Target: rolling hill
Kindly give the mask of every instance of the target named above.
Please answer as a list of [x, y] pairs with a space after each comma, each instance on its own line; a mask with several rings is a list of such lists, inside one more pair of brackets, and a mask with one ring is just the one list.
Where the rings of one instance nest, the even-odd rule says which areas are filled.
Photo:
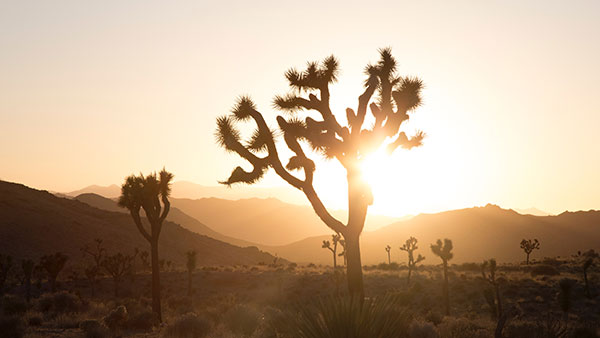
[[[453, 240], [455, 249], [452, 263], [477, 262], [494, 257], [501, 262], [517, 262], [524, 259], [524, 252], [518, 247], [522, 238], [538, 238], [541, 243], [541, 249], [532, 253], [532, 258], [539, 259], [543, 257], [570, 256], [579, 250], [600, 249], [600, 211], [567, 212], [554, 216], [542, 216], [522, 215], [512, 210], [503, 209], [494, 205], [449, 211], [433, 214], [422, 214], [407, 220], [394, 223], [375, 231], [363, 233], [361, 240], [363, 264], [377, 264], [387, 260], [387, 254], [384, 249], [387, 244], [392, 245], [392, 260], [401, 263], [406, 261], [406, 253], [398, 249], [408, 237], [413, 236], [419, 240], [419, 252], [426, 257], [425, 264], [438, 264], [440, 260], [432, 255], [429, 245], [439, 238], [449, 238]], [[331, 260], [330, 252], [321, 248], [321, 242], [329, 236], [318, 236], [305, 239], [289, 245], [263, 248], [270, 252], [297, 262], [309, 262], [330, 264]]]
[[[0, 251], [4, 254], [9, 254], [17, 259], [26, 258], [38, 259], [41, 255], [61, 251], [70, 256], [72, 262], [81, 259], [80, 247], [98, 238], [103, 239], [109, 252], [132, 252], [136, 247], [142, 250], [148, 250], [149, 246], [134, 226], [128, 214], [98, 209], [80, 201], [57, 197], [47, 192], [29, 188], [24, 185], [0, 181]], [[171, 221], [165, 221], [159, 243], [162, 258], [173, 261], [177, 264], [183, 264], [185, 257], [184, 253], [192, 249], [198, 251], [198, 265], [255, 264], [261, 262], [270, 262], [274, 258], [270, 254], [260, 251], [255, 247], [242, 248], [192, 232]]]

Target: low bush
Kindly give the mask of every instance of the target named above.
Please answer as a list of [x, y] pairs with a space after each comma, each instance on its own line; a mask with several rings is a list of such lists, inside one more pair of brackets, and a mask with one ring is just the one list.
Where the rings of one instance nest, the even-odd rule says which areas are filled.
[[47, 314], [51, 312], [58, 313], [73, 313], [80, 312], [83, 307], [81, 300], [75, 295], [66, 291], [58, 292], [57, 293], [43, 294], [38, 301], [38, 306], [40, 311]]
[[141, 311], [134, 314], [129, 314], [126, 326], [132, 330], [145, 331], [149, 331], [155, 326], [159, 323], [157, 315], [150, 309], [145, 310]]
[[560, 273], [554, 266], [548, 265], [536, 265], [531, 268], [530, 273], [532, 277], [541, 276], [550, 276], [559, 275]]
[[104, 324], [97, 320], [86, 320], [81, 322], [79, 326], [84, 334], [85, 338], [103, 338], [110, 337], [110, 333], [108, 328]]
[[5, 295], [2, 299], [0, 304], [1, 304], [2, 313], [6, 316], [20, 315], [24, 314], [27, 310], [27, 305], [25, 301], [21, 298], [13, 295]]
[[211, 329], [209, 321], [196, 315], [195, 313], [188, 313], [178, 317], [164, 329], [162, 336], [164, 338], [201, 338], [207, 336]]
[[230, 329], [233, 333], [246, 336], [252, 335], [259, 325], [262, 317], [262, 314], [252, 307], [240, 304], [233, 307], [226, 312], [224, 318], [224, 322], [228, 329]]
[[434, 325], [429, 322], [413, 321], [409, 327], [409, 331], [408, 338], [439, 338], [439, 335]]

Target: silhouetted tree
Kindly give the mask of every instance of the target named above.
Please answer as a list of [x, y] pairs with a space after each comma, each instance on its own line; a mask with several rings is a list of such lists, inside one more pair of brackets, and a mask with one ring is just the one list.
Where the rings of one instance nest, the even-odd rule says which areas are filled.
[[[337, 80], [338, 62], [333, 56], [326, 58], [322, 63], [310, 62], [305, 71], [288, 70], [285, 75], [293, 92], [287, 95], [274, 97], [274, 106], [281, 110], [294, 113], [303, 110], [315, 110], [320, 116], [319, 120], [309, 117], [302, 119], [297, 115], [287, 119], [279, 115], [276, 120], [286, 145], [294, 153], [285, 166], [282, 162], [276, 144], [277, 131], [271, 129], [251, 99], [247, 97], [239, 98], [230, 116], [224, 116], [217, 119], [217, 142], [228, 151], [235, 152], [254, 167], [249, 172], [237, 166], [228, 179], [222, 183], [228, 185], [239, 183], [253, 184], [259, 181], [270, 167], [286, 182], [304, 193], [317, 215], [329, 228], [343, 236], [346, 241], [348, 287], [350, 294], [362, 297], [364, 292], [359, 239], [363, 230], [368, 208], [373, 202], [371, 187], [364, 181], [361, 171], [361, 164], [368, 155], [386, 145], [389, 154], [399, 147], [408, 149], [421, 145], [424, 135], [421, 131], [411, 138], [400, 130], [402, 124], [409, 119], [409, 113], [421, 104], [420, 94], [422, 86], [421, 79], [397, 76], [396, 62], [389, 49], [381, 49], [379, 62], [366, 67], [365, 91], [359, 96], [357, 109], [346, 108], [347, 125], [342, 125], [331, 110], [329, 85]], [[306, 151], [306, 146], [330, 159], [336, 159], [346, 169], [348, 201], [348, 220], [345, 224], [331, 215], [314, 189], [313, 178], [316, 167]], [[250, 120], [257, 126], [249, 141], [243, 141], [240, 133], [236, 128], [236, 123]], [[369, 107], [372, 119], [365, 119]], [[376, 92], [375, 102], [371, 102]], [[302, 175], [293, 171], [303, 171]]]
[[[142, 235], [150, 244], [151, 250], [152, 286], [153, 312], [155, 312], [159, 321], [162, 322], [162, 317], [160, 297], [160, 274], [159, 265], [158, 242], [163, 223], [170, 209], [170, 203], [168, 199], [170, 192], [170, 183], [173, 178], [172, 174], [163, 169], [158, 175], [155, 173], [145, 176], [141, 174], [138, 176], [132, 175], [127, 177], [121, 189], [121, 195], [118, 202], [119, 206], [127, 208], [130, 212], [135, 224]], [[149, 232], [144, 226], [140, 214], [142, 208], [150, 225]]]
[[583, 274], [584, 286], [586, 297], [592, 299], [588, 278], [588, 270], [594, 265], [596, 258], [597, 260], [600, 256], [592, 249], [583, 253], [579, 251], [576, 256], [575, 254], [576, 263], [581, 265]]
[[443, 295], [445, 311], [446, 316], [450, 314], [449, 298], [448, 283], [448, 261], [452, 259], [453, 255], [452, 251], [453, 247], [452, 241], [449, 239], [444, 239], [443, 243], [441, 239], [438, 239], [435, 245], [433, 244], [431, 245], [431, 249], [434, 254], [442, 259], [443, 265], [444, 278], [443, 289]]
[[387, 251], [388, 261], [388, 265], [391, 265], [391, 247], [392, 246], [388, 245], [385, 247], [386, 253]]
[[12, 256], [8, 255], [4, 255], [0, 254], [0, 295], [3, 293], [5, 284], [10, 271], [12, 269], [13, 263]]
[[568, 320], [568, 312], [570, 311], [572, 303], [571, 299], [574, 285], [573, 280], [566, 278], [564, 278], [559, 281], [559, 294], [558, 296], [559, 304], [566, 320]]
[[186, 265], [188, 273], [188, 296], [192, 296], [192, 274], [196, 267], [196, 259], [197, 253], [195, 250], [191, 250], [186, 252]]
[[414, 253], [418, 248], [417, 244], [418, 240], [414, 237], [411, 236], [399, 249], [407, 252], [408, 256], [408, 267], [407, 284], [410, 284], [411, 274], [413, 270], [416, 270], [418, 264], [426, 258], [419, 254], [415, 260]]
[[523, 249], [526, 254], [526, 263], [528, 266], [529, 262], [529, 257], [533, 250], [538, 249], [540, 248], [540, 244], [538, 240], [536, 239], [530, 240], [523, 239], [520, 244], [521, 249]]
[[62, 270], [68, 260], [68, 256], [65, 255], [60, 252], [58, 252], [52, 255], [46, 255], [42, 256], [39, 263], [42, 269], [46, 272], [48, 280], [50, 283], [51, 291], [54, 292], [56, 291], [56, 281], [59, 274]]
[[81, 250], [84, 256], [88, 256], [92, 258], [92, 263], [85, 267], [84, 268], [84, 273], [86, 277], [90, 284], [92, 298], [95, 294], [95, 289], [97, 282], [98, 278], [101, 274], [102, 267], [102, 263], [106, 252], [106, 249], [102, 246], [103, 240], [98, 238], [95, 238], [93, 246], [85, 245]]
[[22, 282], [25, 286], [26, 300], [28, 304], [30, 302], [31, 294], [31, 281], [35, 265], [34, 261], [29, 259], [23, 259], [21, 262], [21, 267], [23, 275], [23, 279]]
[[[484, 261], [481, 266], [481, 270], [482, 276], [484, 281], [488, 282], [492, 287], [495, 293], [495, 303], [492, 297], [492, 304], [496, 303], [495, 304], [495, 314], [498, 319], [503, 316], [502, 304], [500, 295], [499, 284], [496, 278], [496, 273], [497, 265], [496, 260], [492, 258], [488, 261]], [[489, 273], [486, 271], [489, 267]]]
[[127, 273], [131, 272], [131, 268], [134, 260], [134, 257], [130, 255], [126, 255], [119, 252], [113, 255], [108, 255], [102, 259], [101, 264], [105, 271], [113, 278], [114, 284], [114, 294], [117, 298], [120, 284], [124, 277]]
[[142, 263], [142, 266], [143, 270], [147, 271], [150, 270], [151, 266], [149, 261], [148, 260], [149, 256], [149, 252], [147, 251], [142, 251], [140, 254], [140, 259]]
[[336, 254], [337, 250], [337, 246], [340, 240], [341, 236], [339, 234], [335, 234], [333, 235], [332, 236], [332, 241], [327, 240], [323, 240], [322, 247], [327, 249], [331, 251], [333, 256], [333, 264], [334, 270], [337, 269], [337, 256]]

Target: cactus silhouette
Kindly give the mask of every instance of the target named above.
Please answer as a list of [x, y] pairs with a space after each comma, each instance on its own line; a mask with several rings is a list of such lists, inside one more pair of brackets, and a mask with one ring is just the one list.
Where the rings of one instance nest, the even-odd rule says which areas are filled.
[[[492, 258], [488, 261], [484, 261], [481, 266], [481, 270], [482, 276], [484, 281], [488, 282], [492, 287], [494, 291], [494, 295], [492, 296], [490, 305], [495, 309], [493, 312], [498, 319], [503, 316], [503, 312], [500, 291], [498, 282], [496, 278], [497, 264], [496, 260]], [[486, 296], [486, 300], [487, 298], [489, 304], [489, 296]], [[487, 271], [489, 268], [489, 274]], [[495, 295], [495, 300], [493, 299]]]
[[[173, 178], [173, 174], [169, 173], [163, 168], [158, 175], [155, 173], [145, 176], [141, 174], [138, 176], [132, 175], [126, 178], [124, 183], [121, 188], [121, 194], [118, 202], [119, 206], [123, 207], [128, 209], [135, 224], [142, 236], [150, 243], [151, 251], [152, 287], [152, 307], [157, 316], [159, 322], [162, 322], [162, 316], [160, 296], [160, 273], [158, 247], [158, 242], [163, 223], [169, 213], [170, 207], [170, 203], [168, 198], [170, 194], [170, 184]], [[140, 214], [142, 208], [150, 225], [149, 231], [145, 228]]]
[[442, 243], [442, 239], [438, 239], [436, 243], [431, 245], [431, 249], [434, 254], [442, 259], [444, 276], [443, 291], [444, 306], [446, 315], [450, 314], [449, 298], [448, 283], [448, 261], [453, 258], [453, 253], [451, 252], [453, 248], [453, 242], [449, 239], [445, 239]]
[[59, 274], [62, 270], [68, 260], [68, 256], [65, 255], [60, 252], [58, 252], [52, 255], [45, 255], [41, 257], [39, 265], [46, 272], [48, 280], [50, 283], [51, 291], [54, 292], [56, 291], [56, 281]]
[[585, 293], [587, 298], [592, 298], [588, 277], [588, 272], [591, 267], [594, 266], [595, 262], [600, 256], [600, 255], [592, 249], [583, 253], [579, 251], [574, 257], [576, 259], [576, 263], [581, 265], [583, 274], [584, 286]]
[[323, 240], [322, 247], [327, 249], [331, 251], [332, 252], [333, 260], [333, 264], [334, 270], [337, 269], [337, 254], [336, 256], [337, 250], [337, 246], [340, 240], [341, 236], [339, 234], [336, 234], [332, 235], [332, 241], [327, 240]]
[[196, 259], [197, 253], [195, 250], [191, 250], [186, 252], [186, 265], [188, 273], [188, 296], [192, 296], [192, 274], [196, 267]]
[[3, 292], [5, 284], [10, 271], [12, 268], [13, 264], [12, 257], [9, 255], [4, 255], [0, 254], [0, 296]]
[[105, 256], [102, 260], [101, 264], [105, 271], [113, 278], [114, 286], [114, 293], [115, 297], [118, 297], [119, 287], [125, 275], [130, 272], [134, 261], [134, 257], [130, 255], [126, 255], [119, 252], [115, 254]]
[[533, 250], [538, 249], [539, 251], [540, 246], [540, 242], [536, 239], [530, 240], [523, 239], [520, 243], [521, 250], [522, 248], [526, 254], [526, 264], [529, 265], [529, 257]]
[[[421, 79], [397, 76], [396, 62], [389, 49], [381, 49], [379, 62], [366, 67], [365, 91], [359, 96], [357, 109], [346, 108], [347, 125], [341, 125], [330, 106], [330, 94], [329, 85], [337, 81], [338, 61], [331, 55], [321, 63], [311, 62], [303, 72], [292, 68], [284, 74], [293, 92], [289, 94], [275, 97], [274, 106], [281, 110], [294, 113], [289, 119], [279, 115], [276, 120], [286, 145], [293, 153], [285, 166], [282, 162], [275, 139], [279, 132], [271, 129], [254, 103], [248, 96], [239, 98], [230, 116], [224, 116], [217, 119], [217, 142], [228, 151], [236, 153], [251, 164], [253, 168], [248, 172], [241, 167], [235, 167], [228, 179], [221, 183], [228, 185], [239, 183], [253, 184], [259, 181], [270, 167], [290, 185], [304, 193], [319, 218], [333, 231], [342, 235], [346, 241], [348, 287], [350, 294], [363, 297], [364, 291], [359, 239], [363, 230], [368, 208], [373, 202], [372, 190], [361, 174], [361, 164], [369, 154], [386, 145], [390, 154], [399, 147], [408, 149], [421, 145], [424, 135], [421, 131], [410, 137], [400, 130], [403, 123], [409, 119], [407, 112], [414, 110], [421, 104], [420, 94], [422, 86]], [[306, 145], [327, 158], [336, 159], [346, 170], [348, 201], [348, 221], [343, 223], [330, 214], [315, 190], [313, 179], [316, 165], [302, 145]], [[243, 140], [240, 132], [236, 128], [236, 123], [251, 121], [257, 127], [248, 141]], [[311, 117], [301, 118], [298, 111], [317, 111], [319, 119]], [[366, 116], [369, 107], [372, 119]]]
[[21, 262], [21, 267], [23, 275], [23, 278], [22, 283], [24, 284], [25, 288], [26, 300], [28, 304], [30, 302], [31, 294], [31, 281], [35, 265], [34, 261], [29, 259], [23, 259]]
[[418, 240], [414, 237], [411, 236], [399, 249], [407, 252], [408, 258], [408, 267], [407, 284], [410, 284], [411, 274], [413, 270], [416, 270], [418, 264], [426, 258], [420, 255], [420, 253], [416, 259], [414, 257], [414, 253], [418, 248], [417, 244]]
[[96, 238], [93, 246], [85, 245], [81, 250], [84, 256], [88, 256], [92, 259], [92, 263], [88, 265], [84, 268], [84, 273], [87, 279], [90, 284], [92, 298], [95, 294], [95, 289], [97, 282], [98, 278], [101, 274], [102, 268], [102, 264], [106, 251], [106, 249], [102, 246], [103, 240]]
[[391, 265], [391, 247], [392, 246], [388, 245], [385, 247], [386, 253], [387, 251], [388, 261], [388, 265]]

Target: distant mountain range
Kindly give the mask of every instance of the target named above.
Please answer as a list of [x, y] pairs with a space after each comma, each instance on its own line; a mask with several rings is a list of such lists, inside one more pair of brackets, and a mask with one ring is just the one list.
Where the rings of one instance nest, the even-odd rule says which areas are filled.
[[[137, 230], [128, 214], [116, 211], [107, 200], [103, 200], [105, 211], [77, 200], [58, 197], [47, 192], [29, 188], [24, 185], [0, 181], [0, 253], [11, 255], [17, 259], [26, 258], [38, 259], [42, 255], [59, 251], [68, 254], [72, 263], [82, 259], [80, 248], [93, 242], [94, 238], [101, 238], [110, 252], [133, 253], [134, 248], [149, 250], [149, 245]], [[165, 222], [161, 233], [159, 245], [161, 257], [179, 264], [184, 264], [186, 250], [197, 250], [198, 265], [256, 264], [260, 262], [272, 262], [274, 256], [260, 251], [255, 247], [241, 248], [188, 230], [170, 220]], [[173, 219], [186, 217], [173, 212]]]

